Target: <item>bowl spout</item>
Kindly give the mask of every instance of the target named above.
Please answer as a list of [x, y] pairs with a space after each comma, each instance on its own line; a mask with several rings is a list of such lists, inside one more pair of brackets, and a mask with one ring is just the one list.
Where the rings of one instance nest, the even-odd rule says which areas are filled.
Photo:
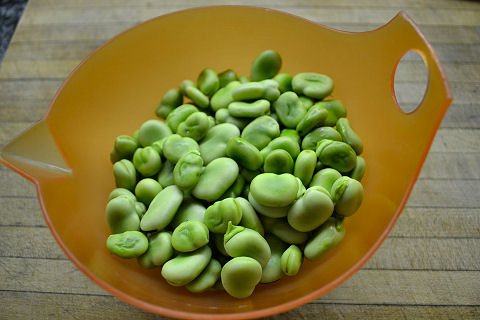
[[3, 147], [0, 151], [0, 162], [32, 181], [57, 176], [71, 175], [72, 171], [68, 166], [62, 156], [51, 134], [46, 121], [42, 120], [34, 125], [29, 129]]

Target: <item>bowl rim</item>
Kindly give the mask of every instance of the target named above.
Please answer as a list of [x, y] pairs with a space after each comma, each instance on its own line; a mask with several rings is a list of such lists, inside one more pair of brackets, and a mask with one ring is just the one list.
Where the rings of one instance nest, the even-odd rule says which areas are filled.
[[[8, 162], [0, 156], [0, 163], [24, 177], [35, 185], [38, 199], [43, 215], [47, 225], [59, 246], [70, 260], [77, 267], [89, 278], [100, 287], [121, 300], [146, 311], [171, 317], [187, 319], [248, 319], [268, 316], [284, 312], [308, 303], [334, 289], [348, 279], [364, 265], [378, 249], [387, 237], [401, 214], [417, 180], [429, 150], [429, 146], [421, 156], [419, 164], [410, 183], [405, 191], [404, 196], [391, 220], [381, 235], [368, 251], [353, 266], [340, 276], [324, 286], [302, 297], [272, 307], [239, 313], [200, 313], [172, 310], [165, 307], [154, 305], [133, 297], [117, 289], [98, 277], [90, 271], [88, 267], [81, 263], [63, 242], [60, 236], [56, 231], [49, 216], [43, 199], [39, 180]], [[353, 32], [335, 29], [310, 20], [294, 14], [279, 10], [260, 6], [244, 5], [213, 5], [192, 7], [174, 11], [149, 19], [132, 26], [110, 38], [85, 57], [68, 75], [62, 83], [51, 100], [44, 116], [39, 122], [46, 121], [58, 97], [64, 88], [74, 75], [92, 56], [118, 38], [131, 31], [155, 20], [168, 16], [188, 11], [206, 10], [217, 8], [239, 8], [270, 11], [276, 14], [290, 16], [329, 30], [346, 34], [359, 34], [373, 32], [384, 28], [394, 20], [400, 17], [408, 21], [428, 44], [428, 42], [410, 17], [405, 12], [400, 11], [386, 23], [374, 29], [360, 32]], [[437, 130], [433, 131], [428, 144], [430, 147]], [[441, 119], [435, 128], [438, 129]]]

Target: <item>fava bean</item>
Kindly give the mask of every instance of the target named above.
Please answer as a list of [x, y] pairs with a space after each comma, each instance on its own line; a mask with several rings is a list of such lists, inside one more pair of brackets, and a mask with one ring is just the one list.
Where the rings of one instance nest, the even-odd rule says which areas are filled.
[[267, 263], [263, 268], [262, 272], [261, 283], [270, 283], [278, 280], [283, 277], [281, 262], [281, 258], [283, 253], [287, 248], [287, 244], [282, 241], [275, 236], [271, 234], [265, 234], [265, 238], [270, 248], [271, 252], [270, 258]]
[[299, 99], [296, 93], [289, 91], [281, 94], [274, 104], [274, 109], [280, 121], [285, 127], [290, 128], [295, 128], [305, 115], [306, 113], [306, 109], [303, 104]]
[[158, 173], [161, 167], [162, 163], [161, 158], [158, 152], [153, 148], [149, 146], [143, 148], [138, 148], [135, 152], [133, 159], [133, 163], [136, 169], [142, 176], [146, 177], [150, 177]]
[[135, 200], [127, 195], [119, 195], [108, 202], [105, 210], [107, 223], [109, 227], [112, 234], [122, 233], [126, 231], [135, 231], [139, 230], [140, 220], [137, 214], [135, 206]]
[[280, 131], [279, 124], [275, 120], [268, 116], [261, 116], [250, 123], [246, 126], [242, 132], [241, 137], [255, 146], [256, 148], [260, 150], [268, 145], [272, 140], [280, 135]]
[[199, 74], [197, 81], [197, 86], [203, 94], [207, 96], [211, 96], [219, 89], [220, 85], [219, 79], [217, 74], [214, 69], [206, 68]]
[[201, 293], [214, 286], [217, 281], [220, 277], [222, 266], [218, 260], [212, 258], [207, 266], [198, 277], [197, 277], [192, 281], [186, 285], [187, 290], [191, 292], [197, 293]]
[[228, 141], [226, 151], [226, 155], [234, 160], [241, 166], [249, 170], [253, 171], [259, 169], [263, 163], [263, 159], [261, 155], [259, 150], [253, 145], [247, 141], [239, 137], [233, 137]]
[[142, 202], [136, 201], [135, 204], [135, 210], [137, 214], [140, 219], [142, 218], [146, 211], [146, 207]]
[[334, 128], [330, 127], [322, 127], [315, 129], [309, 133], [303, 138], [302, 145], [302, 150], [311, 150], [316, 151], [317, 144], [321, 141], [325, 139], [337, 141], [342, 141], [340, 134]]
[[166, 119], [170, 112], [172, 112], [172, 111], [183, 103], [183, 97], [179, 89], [175, 88], [167, 91], [163, 97], [160, 103], [157, 107], [155, 111], [156, 115], [161, 118]]
[[179, 159], [174, 168], [173, 172], [173, 176], [175, 184], [181, 188], [188, 189], [194, 187], [198, 181], [202, 172], [203, 168], [203, 160], [198, 151], [191, 151], [186, 153]]
[[173, 232], [171, 241], [174, 249], [180, 252], [190, 252], [195, 250], [209, 243], [209, 231], [205, 224], [201, 222], [197, 221], [185, 221], [175, 228]]
[[247, 118], [258, 117], [264, 115], [268, 113], [270, 109], [270, 102], [265, 99], [261, 99], [253, 102], [247, 102], [237, 101], [233, 102], [228, 105], [228, 111], [231, 116], [238, 117], [249, 117]]
[[249, 82], [245, 83], [241, 83], [232, 90], [232, 96], [235, 101], [248, 101], [260, 99], [264, 97], [266, 89], [265, 85], [259, 82]]
[[235, 181], [237, 179], [239, 168], [236, 162], [229, 158], [222, 157], [214, 160], [206, 166], [197, 183], [191, 193], [198, 199], [209, 201], [214, 201], [221, 197]]
[[204, 222], [204, 216], [206, 209], [203, 204], [198, 201], [194, 200], [189, 200], [183, 202], [174, 217], [170, 225], [172, 229], [174, 229], [183, 222], [188, 221], [197, 221]]
[[200, 90], [197, 87], [193, 86], [187, 86], [185, 90], [185, 96], [189, 98], [193, 101], [194, 104], [203, 109], [206, 109], [209, 105], [209, 98]]
[[224, 233], [227, 231], [228, 223], [231, 222], [236, 225], [241, 221], [242, 215], [242, 210], [234, 198], [226, 198], [228, 199], [221, 200], [214, 203], [208, 207], [205, 213], [204, 220], [205, 224], [211, 232], [216, 233]]
[[277, 149], [272, 151], [265, 157], [263, 169], [265, 173], [274, 173], [278, 174], [287, 173], [293, 173], [294, 162], [292, 158], [288, 152], [282, 149]]
[[274, 150], [278, 149], [282, 149], [288, 152], [292, 158], [292, 159], [296, 159], [298, 155], [300, 152], [300, 147], [298, 143], [292, 138], [288, 136], [281, 136], [279, 137], [274, 139], [264, 148], [260, 151], [261, 154], [264, 159], [268, 154]]
[[301, 136], [305, 136], [308, 133], [313, 129], [323, 124], [328, 114], [328, 111], [320, 105], [314, 105], [309, 109], [304, 116], [297, 125], [296, 129]]
[[330, 95], [333, 90], [334, 86], [333, 80], [329, 77], [325, 75], [311, 72], [301, 73], [295, 75], [292, 80], [292, 87], [295, 92], [306, 96], [311, 98], [320, 100]]
[[174, 184], [173, 169], [174, 171], [175, 164], [167, 160], [168, 161], [165, 161], [161, 169], [157, 178], [157, 180], [163, 188]]
[[346, 117], [346, 109], [343, 103], [339, 100], [324, 100], [326, 101], [321, 101], [317, 103], [319, 105], [323, 107], [328, 110], [328, 115], [326, 119], [325, 120], [325, 126], [335, 126], [336, 123], [338, 119], [342, 117]]
[[281, 93], [283, 93], [287, 91], [292, 91], [292, 89], [291, 82], [293, 78], [292, 75], [285, 73], [279, 73], [281, 74], [277, 74], [273, 79], [274, 80], [278, 83], [278, 89], [279, 89]]
[[254, 199], [261, 205], [273, 207], [284, 207], [290, 205], [295, 199], [298, 187], [297, 182], [294, 176], [287, 173], [278, 175], [273, 173], [264, 173], [255, 177], [250, 184], [250, 191]]
[[155, 234], [149, 238], [148, 243], [148, 248], [146, 252], [137, 258], [139, 265], [145, 268], [151, 268], [161, 266], [172, 257], [174, 252], [173, 248], [171, 244], [171, 233], [163, 231]]
[[220, 109], [215, 113], [215, 117], [217, 121], [217, 123], [230, 123], [241, 129], [245, 128], [245, 126], [249, 123], [250, 119], [246, 118], [235, 117], [231, 115], [228, 109]]
[[302, 264], [303, 255], [301, 250], [295, 245], [291, 245], [281, 256], [281, 266], [282, 272], [286, 275], [292, 276], [296, 275], [299, 271]]
[[339, 118], [336, 123], [336, 128], [342, 137], [342, 140], [347, 143], [353, 148], [357, 155], [360, 155], [363, 151], [363, 143], [361, 139], [357, 133], [352, 129], [349, 122], [347, 118]]
[[323, 187], [331, 196], [332, 185], [333, 187], [334, 182], [342, 176], [341, 173], [336, 170], [332, 168], [324, 168], [317, 172], [314, 176], [310, 184], [310, 187], [315, 186]]
[[257, 211], [264, 216], [274, 218], [286, 217], [289, 209], [289, 206], [279, 207], [271, 207], [262, 205], [255, 200], [252, 195], [250, 191], [248, 194], [248, 199], [251, 204], [254, 208]]
[[313, 106], [314, 102], [312, 99], [305, 96], [301, 96], [303, 95], [299, 96], [300, 101], [302, 102], [304, 106], [307, 110], [311, 107]]
[[230, 256], [235, 257], [247, 256], [253, 258], [259, 262], [262, 267], [266, 266], [271, 254], [270, 248], [267, 242], [257, 231], [241, 226], [234, 226], [230, 220], [224, 238], [224, 244], [225, 250]]
[[245, 298], [251, 295], [255, 287], [260, 281], [262, 274], [262, 267], [258, 261], [249, 257], [236, 257], [227, 262], [223, 267], [221, 273], [221, 279], [223, 286], [227, 293], [236, 298]]
[[166, 138], [163, 144], [163, 152], [165, 157], [171, 162], [176, 164], [181, 157], [185, 154], [192, 151], [200, 151], [198, 143], [194, 140], [188, 137], [183, 137], [177, 134], [173, 134]]
[[299, 231], [291, 227], [285, 218], [278, 219], [273, 219], [273, 221], [267, 224], [264, 223], [265, 230], [273, 234], [283, 241], [290, 244], [301, 244], [307, 241], [308, 237], [308, 233]]
[[287, 219], [290, 226], [299, 231], [304, 232], [308, 232], [314, 230], [326, 221], [333, 213], [334, 205], [328, 194], [319, 190], [312, 186], [311, 188], [307, 189], [304, 195], [296, 201], [288, 211]]
[[137, 184], [135, 188], [135, 195], [138, 200], [144, 204], [148, 206], [155, 196], [163, 189], [159, 182], [153, 179], [149, 178], [145, 178], [145, 179], [140, 180]]
[[135, 187], [136, 181], [136, 170], [134, 165], [131, 161], [126, 159], [122, 159], [113, 165], [113, 170], [115, 181], [117, 188], [124, 188], [133, 191]]
[[316, 153], [311, 150], [302, 150], [299, 154], [295, 162], [294, 175], [300, 179], [304, 186], [308, 186], [312, 178], [316, 166], [317, 160]]
[[125, 195], [132, 199], [134, 201], [136, 201], [137, 200], [135, 195], [129, 190], [124, 188], [116, 188], [110, 192], [107, 203], [108, 202], [113, 199], [121, 195]]
[[209, 164], [212, 160], [226, 156], [226, 150], [228, 141], [233, 137], [237, 137], [240, 136], [240, 130], [235, 125], [227, 123], [222, 123], [224, 124], [219, 124], [209, 129], [205, 137], [200, 143], [200, 151], [205, 164]]
[[183, 80], [180, 84], [180, 91], [183, 96], [187, 96], [186, 91], [187, 88], [192, 86], [195, 87], [195, 83], [193, 81], [189, 80]]
[[222, 88], [226, 86], [230, 83], [237, 80], [237, 76], [235, 72], [233, 70], [229, 69], [226, 70], [218, 74], [220, 88]]
[[356, 161], [356, 155], [354, 150], [347, 143], [325, 139], [318, 144], [316, 151], [317, 156], [319, 161], [323, 164], [331, 167], [337, 170], [342, 173], [347, 173], [355, 167]]
[[364, 192], [363, 187], [360, 182], [356, 180], [346, 176], [336, 179], [331, 189], [332, 198], [335, 203], [335, 212], [340, 215], [346, 217], [353, 215], [357, 211], [361, 204], [363, 200]]
[[240, 207], [242, 214], [241, 220], [239, 224], [247, 228], [254, 230], [263, 236], [264, 234], [264, 229], [262, 224], [250, 202], [246, 199], [238, 196], [235, 200], [236, 204]]
[[162, 139], [173, 133], [168, 126], [163, 122], [159, 120], [148, 120], [143, 123], [139, 130], [138, 135], [138, 140], [141, 146], [145, 147], [150, 145], [154, 142]]
[[185, 253], [181, 253], [174, 258], [166, 262], [163, 266], [161, 272], [162, 275], [168, 283], [174, 286], [183, 286], [189, 283], [199, 276], [209, 263], [212, 255], [212, 252], [209, 246], [204, 246], [194, 251]]
[[343, 219], [338, 219], [331, 217], [318, 229], [312, 237], [307, 243], [304, 249], [304, 254], [306, 258], [312, 261], [316, 261], [321, 259], [324, 255], [336, 246], [341, 242], [345, 235], [345, 228], [344, 224]]
[[122, 258], [128, 259], [137, 257], [143, 254], [148, 248], [148, 240], [146, 236], [142, 233], [138, 231], [127, 231], [117, 234], [113, 234], [108, 237], [106, 244], [107, 248], [111, 253], [116, 255]]
[[224, 87], [218, 90], [212, 97], [210, 102], [212, 110], [217, 111], [223, 108], [227, 108], [230, 103], [234, 101], [232, 94], [233, 90], [241, 83], [237, 81], [233, 81], [229, 83]]
[[298, 144], [300, 143], [300, 136], [297, 130], [293, 129], [283, 129], [280, 134], [281, 137], [288, 137], [292, 139]]
[[245, 179], [240, 175], [238, 175], [236, 180], [235, 181], [219, 199], [222, 200], [228, 198], [235, 198], [241, 194], [245, 184]]
[[265, 88], [265, 92], [263, 98], [271, 102], [277, 100], [280, 95], [280, 91], [278, 88], [278, 83], [275, 81], [271, 79], [267, 79], [261, 81]]
[[140, 226], [143, 231], [163, 230], [172, 220], [179, 207], [183, 200], [183, 193], [177, 186], [173, 185], [167, 187], [158, 193], [149, 205], [148, 209], [140, 222]]
[[197, 141], [201, 140], [206, 134], [210, 127], [210, 123], [209, 120], [208, 115], [203, 112], [195, 112], [190, 115], [183, 122], [178, 125], [177, 132], [178, 134], [184, 137], [189, 137]]
[[179, 126], [182, 122], [183, 122], [192, 114], [199, 111], [197, 107], [192, 104], [187, 103], [180, 106], [179, 106], [170, 113], [167, 118], [166, 121], [167, 124], [172, 131], [172, 132], [176, 133]]
[[361, 156], [357, 156], [356, 161], [355, 167], [354, 168], [349, 174], [350, 177], [360, 182], [364, 175], [365, 170], [366, 166], [365, 160]]
[[138, 147], [138, 141], [132, 137], [131, 137], [127, 135], [119, 135], [115, 140], [115, 141], [113, 149], [115, 155], [114, 159], [110, 159], [112, 160], [116, 160], [117, 161], [112, 161], [113, 163], [122, 159], [130, 159], [132, 158], [135, 151]]
[[256, 57], [251, 66], [250, 75], [250, 79], [253, 81], [258, 81], [266, 79], [272, 78], [278, 73], [280, 69], [282, 64], [282, 60], [280, 56], [277, 51], [271, 50], [265, 50]]

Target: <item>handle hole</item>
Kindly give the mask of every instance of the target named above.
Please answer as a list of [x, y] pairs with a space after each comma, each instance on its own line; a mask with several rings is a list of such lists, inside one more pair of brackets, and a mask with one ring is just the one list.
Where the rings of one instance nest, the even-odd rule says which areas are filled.
[[396, 101], [401, 111], [407, 114], [413, 113], [419, 106], [425, 95], [428, 84], [428, 71], [423, 58], [417, 51], [411, 50], [405, 53], [400, 60], [395, 70], [394, 83], [394, 92]]

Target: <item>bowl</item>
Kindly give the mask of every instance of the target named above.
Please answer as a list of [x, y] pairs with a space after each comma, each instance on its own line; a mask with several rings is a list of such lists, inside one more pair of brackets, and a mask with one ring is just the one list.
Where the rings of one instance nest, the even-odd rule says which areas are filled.
[[[267, 316], [299, 306], [319, 297], [346, 280], [368, 260], [387, 236], [400, 214], [414, 185], [440, 122], [452, 99], [449, 86], [436, 54], [410, 18], [401, 12], [383, 27], [369, 32], [355, 33], [336, 31], [292, 15], [268, 9], [238, 6], [222, 6], [190, 9], [158, 17], [123, 32], [93, 52], [71, 73], [56, 94], [45, 117], [31, 128], [1, 149], [1, 162], [34, 183], [46, 222], [61, 248], [74, 264], [97, 284], [115, 296], [140, 308], [171, 317], [201, 319], [234, 319]], [[284, 63], [281, 71], [293, 74], [309, 71], [327, 74], [335, 80], [334, 98], [341, 99], [347, 107], [349, 120], [364, 141], [367, 170], [364, 178], [365, 198], [360, 210], [346, 221], [346, 236], [339, 246], [318, 262], [305, 262], [298, 276], [284, 278], [274, 283], [258, 286], [250, 298], [238, 300], [219, 290], [194, 295], [185, 289], [168, 285], [160, 274], [160, 269], [144, 270], [133, 260], [123, 260], [110, 254], [104, 245], [109, 232], [104, 212], [108, 194], [115, 187], [109, 155], [115, 137], [121, 134], [131, 134], [147, 119], [155, 118], [154, 110], [165, 92], [185, 79], [195, 80], [199, 72], [207, 66], [221, 72], [230, 67], [240, 75], [248, 75], [251, 62], [264, 49], [273, 49], [281, 53]], [[395, 97], [393, 82], [397, 63], [408, 50], [415, 50], [421, 55], [427, 67], [429, 78], [425, 96], [416, 110], [407, 114], [400, 109]]]

